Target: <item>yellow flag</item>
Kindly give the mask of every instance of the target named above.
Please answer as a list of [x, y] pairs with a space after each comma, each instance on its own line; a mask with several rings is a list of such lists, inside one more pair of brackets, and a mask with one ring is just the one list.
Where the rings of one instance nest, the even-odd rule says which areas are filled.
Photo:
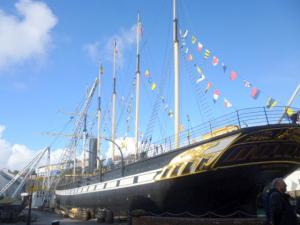
[[145, 71], [145, 76], [148, 77], [150, 76], [150, 73], [148, 69]]
[[153, 90], [157, 89], [156, 88], [156, 83], [152, 83], [151, 88]]
[[184, 127], [181, 123], [180, 125], [180, 129], [179, 127], [180, 132], [183, 132], [184, 131]]
[[127, 144], [126, 141], [122, 141], [121, 144], [121, 148], [127, 148]]
[[200, 74], [202, 74], [202, 69], [198, 66], [196, 66], [197, 72]]
[[287, 116], [291, 116], [294, 112], [291, 108], [287, 108], [286, 113], [289, 115]]
[[195, 44], [197, 40], [195, 36], [192, 36], [192, 44]]
[[204, 58], [207, 59], [208, 59], [211, 53], [210, 50], [206, 49], [205, 48]]

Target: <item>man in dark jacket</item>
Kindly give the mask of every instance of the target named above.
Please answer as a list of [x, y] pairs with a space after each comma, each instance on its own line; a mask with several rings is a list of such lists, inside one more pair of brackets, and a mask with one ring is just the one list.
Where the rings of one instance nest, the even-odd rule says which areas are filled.
[[262, 199], [264, 208], [266, 215], [266, 220], [264, 224], [264, 225], [268, 225], [272, 224], [271, 221], [271, 217], [270, 212], [271, 214], [270, 210], [271, 212], [270, 205], [270, 198], [271, 194], [275, 191], [275, 189], [271, 187], [272, 188], [268, 187], [265, 187], [265, 188], [262, 195]]
[[286, 190], [286, 184], [282, 178], [277, 178], [273, 181], [273, 185], [274, 191], [270, 194], [269, 198], [270, 214], [271, 224], [274, 225], [298, 225], [297, 218], [296, 214], [293, 207], [292, 206], [289, 201], [289, 195], [285, 194]]

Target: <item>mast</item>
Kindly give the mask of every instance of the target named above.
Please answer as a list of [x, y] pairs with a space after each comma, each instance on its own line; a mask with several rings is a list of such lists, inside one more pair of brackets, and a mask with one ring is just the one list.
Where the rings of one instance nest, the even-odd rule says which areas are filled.
[[136, 62], [136, 99], [135, 126], [135, 157], [137, 160], [138, 156], [138, 151], [139, 133], [139, 119], [140, 101], [140, 41], [141, 29], [141, 25], [140, 16], [138, 12], [138, 17], [136, 37], [137, 42]]
[[180, 147], [179, 142], [180, 122], [180, 117], [179, 113], [180, 107], [180, 98], [179, 100], [180, 95], [180, 91], [179, 82], [180, 78], [179, 73], [179, 44], [177, 35], [178, 33], [177, 29], [178, 25], [178, 21], [176, 15], [176, 0], [173, 0], [173, 41], [174, 61], [174, 85], [175, 95], [174, 104], [175, 102], [174, 116], [175, 122], [174, 120], [175, 136], [175, 148], [179, 148]]
[[[101, 122], [101, 77], [103, 74], [103, 68], [101, 63], [100, 65], [98, 75], [98, 81], [99, 79], [98, 86], [98, 109], [97, 116], [98, 122], [97, 139], [97, 152], [99, 159], [99, 161], [96, 168], [101, 170], [101, 148], [100, 136]], [[100, 172], [101, 174], [101, 171]]]
[[83, 154], [82, 169], [82, 175], [83, 177], [85, 173], [86, 159], [86, 148], [87, 132], [87, 124], [86, 126], [87, 120], [87, 116], [88, 115], [84, 114], [84, 120], [83, 135]]
[[[73, 182], [75, 182], [76, 178], [76, 148], [77, 147], [73, 146], [73, 155], [74, 153], [73, 158]], [[75, 139], [75, 144], [77, 142]]]
[[[116, 40], [114, 41], [113, 54], [113, 87], [112, 104], [112, 141], [115, 142], [115, 120], [116, 102], [116, 68]], [[112, 159], [114, 162], [115, 158], [115, 146], [113, 143], [112, 148]]]

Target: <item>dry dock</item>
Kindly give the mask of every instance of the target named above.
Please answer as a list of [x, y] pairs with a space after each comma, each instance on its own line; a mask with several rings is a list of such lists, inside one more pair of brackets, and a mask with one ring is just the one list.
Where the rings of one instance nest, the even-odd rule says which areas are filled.
[[[31, 225], [51, 225], [52, 222], [56, 220], [60, 222], [60, 225], [99, 225], [95, 219], [87, 221], [83, 221], [69, 218], [65, 218], [61, 216], [51, 212], [34, 210], [32, 212], [32, 220]], [[26, 225], [26, 220], [25, 222], [7, 223], [2, 223], [0, 222], [1, 225]], [[128, 223], [126, 222], [116, 222], [112, 224], [109, 225], [125, 225]], [[101, 225], [107, 225], [109, 224], [101, 223]]]
[[[132, 218], [132, 225], [264, 225], [264, 219], [256, 218], [231, 218], [226, 219], [198, 218], [192, 218], [170, 217], [164, 217], [144, 216], [136, 217]], [[65, 218], [62, 216], [51, 212], [34, 210], [32, 212], [32, 220], [31, 225], [50, 225], [54, 221], [59, 221], [60, 225], [105, 225], [110, 225], [107, 223], [99, 223], [94, 219], [87, 221], [78, 220], [69, 218]], [[2, 225], [25, 225], [27, 221], [23, 222], [9, 223], [0, 223]], [[128, 225], [128, 222], [123, 222], [115, 221], [112, 225]]]

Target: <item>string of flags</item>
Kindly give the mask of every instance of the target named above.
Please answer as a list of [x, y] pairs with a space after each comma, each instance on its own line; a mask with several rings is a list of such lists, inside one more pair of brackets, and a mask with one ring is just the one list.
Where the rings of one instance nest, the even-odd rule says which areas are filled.
[[[191, 35], [191, 41], [192, 45], [196, 46], [197, 53], [203, 54], [203, 58], [206, 60], [211, 61], [212, 66], [217, 67], [219, 64], [222, 69], [224, 74], [228, 74], [228, 67], [225, 63], [220, 61], [219, 57], [211, 54], [213, 53], [207, 48], [205, 48], [203, 44], [199, 41], [195, 35]], [[189, 35], [189, 31], [185, 30], [184, 32], [180, 31], [181, 41], [182, 39], [182, 44], [181, 48], [185, 51], [187, 61], [194, 61], [194, 56], [188, 48], [186, 43]], [[247, 80], [243, 79], [243, 86], [248, 89], [250, 89], [250, 95], [254, 100], [258, 99], [261, 93], [260, 89], [254, 86]], [[266, 104], [266, 108], [273, 109], [278, 103], [278, 101], [272, 97], [268, 97]], [[229, 75], [229, 80], [234, 81], [238, 78], [243, 78], [234, 70], [230, 70]], [[199, 66], [196, 66], [196, 69], [200, 76], [196, 81], [197, 84], [201, 82], [206, 78]], [[220, 94], [219, 90], [215, 89], [213, 93], [213, 102], [215, 103], [219, 98]], [[224, 106], [227, 108], [232, 106], [228, 99], [224, 98]], [[212, 86], [211, 82], [208, 81], [204, 92], [207, 93]]]
[[[199, 75], [200, 76], [196, 78], [196, 84], [198, 84], [205, 80], [206, 78], [206, 76], [204, 74], [202, 69], [196, 64], [194, 64], [194, 68], [195, 67], [197, 72]], [[216, 103], [220, 96], [220, 91], [218, 89], [214, 89], [213, 94], [213, 102]], [[227, 108], [231, 108], [233, 106], [231, 102], [228, 99], [224, 98], [224, 107]], [[209, 91], [212, 86], [212, 83], [209, 81], [207, 81], [207, 83], [206, 87], [204, 91], [205, 94]]]
[[[157, 91], [159, 94], [159, 91], [157, 87], [157, 84], [154, 82], [153, 81], [149, 70], [147, 70], [149, 69], [145, 70], [144, 74], [145, 76], [148, 80], [149, 86], [150, 84], [150, 89], [153, 91]], [[167, 113], [168, 117], [172, 118], [174, 116], [174, 112], [173, 111], [169, 106], [166, 101], [164, 96], [160, 95], [160, 99], [163, 105], [163, 108], [166, 113]]]

